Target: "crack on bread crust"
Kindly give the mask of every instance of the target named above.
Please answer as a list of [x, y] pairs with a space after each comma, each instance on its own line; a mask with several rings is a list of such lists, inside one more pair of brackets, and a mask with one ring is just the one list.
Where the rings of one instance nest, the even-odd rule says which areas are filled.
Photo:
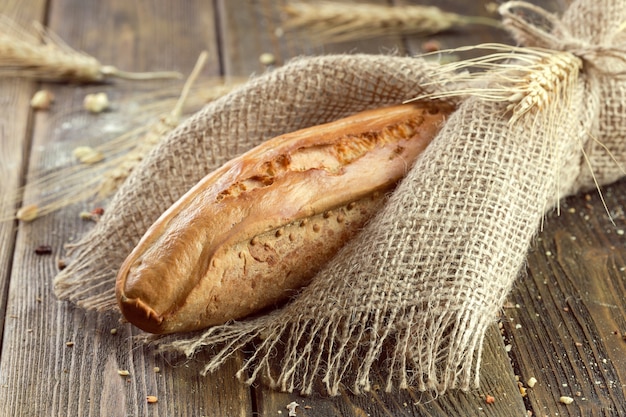
[[[337, 138], [331, 143], [319, 144], [297, 148], [291, 154], [285, 153], [280, 154], [270, 160], [263, 162], [255, 174], [235, 182], [216, 196], [216, 201], [221, 201], [227, 198], [234, 199], [246, 192], [272, 185], [279, 178], [291, 172], [301, 172], [318, 169], [323, 170], [333, 175], [341, 175], [347, 166], [365, 155], [376, 147], [383, 147], [390, 143], [397, 142], [408, 139], [418, 134], [420, 128], [425, 121], [424, 116], [418, 115], [380, 129], [345, 135]], [[395, 151], [395, 155], [400, 155], [405, 148], [399, 144]]]

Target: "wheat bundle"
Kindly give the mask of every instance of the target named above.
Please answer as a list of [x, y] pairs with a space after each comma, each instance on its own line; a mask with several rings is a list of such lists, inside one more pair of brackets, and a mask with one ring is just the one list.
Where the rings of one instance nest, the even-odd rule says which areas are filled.
[[[100, 223], [73, 248], [71, 264], [55, 278], [56, 294], [88, 309], [116, 309], [113, 286], [117, 269], [155, 219], [207, 173], [237, 155], [278, 134], [331, 121], [359, 111], [416, 99], [454, 101], [456, 109], [374, 218], [289, 303], [271, 313], [164, 340], [166, 349], [177, 349], [190, 356], [204, 348], [213, 353], [202, 371], [213, 371], [242, 346], [255, 348], [237, 375], [249, 384], [263, 375], [274, 388], [310, 393], [316, 381], [323, 383], [330, 394], [337, 394], [342, 384], [357, 392], [370, 390], [373, 368], [387, 377], [385, 389], [413, 387], [441, 392], [453, 388], [468, 389], [478, 383], [483, 338], [487, 327], [493, 322], [525, 259], [525, 253], [544, 216], [564, 196], [621, 178], [626, 160], [626, 63], [624, 27], [626, 0], [576, 0], [559, 18], [525, 2], [508, 2], [500, 7], [504, 25], [523, 46], [498, 46], [494, 54], [472, 63], [487, 70], [471, 77], [422, 59], [390, 56], [341, 55], [298, 59], [279, 69], [250, 81], [244, 87], [205, 107], [161, 142], [123, 184]], [[535, 16], [550, 23], [548, 29], [537, 27], [522, 17]]]
[[497, 20], [479, 16], [466, 16], [444, 11], [436, 6], [410, 5], [404, 6], [392, 6], [362, 3], [342, 3], [326, 1], [312, 3], [290, 2], [284, 8], [287, 19], [284, 29], [295, 31], [305, 31], [312, 34], [314, 38], [323, 42], [340, 42], [358, 39], [365, 39], [378, 36], [399, 35], [428, 35], [459, 27], [476, 24], [495, 26], [500, 25]]
[[31, 33], [6, 16], [0, 14], [0, 76], [25, 77], [54, 81], [100, 82], [109, 78], [121, 78], [139, 80], [166, 78], [181, 78], [181, 73], [171, 71], [161, 72], [138, 73], [126, 72], [110, 65], [104, 65], [95, 58], [84, 53], [74, 50], [55, 34], [47, 30], [38, 23], [34, 23], [35, 33]]
[[[125, 115], [128, 120], [124, 123], [131, 126], [121, 134], [110, 139], [103, 139], [101, 144], [88, 148], [94, 155], [98, 155], [98, 161], [94, 163], [82, 163], [64, 166], [49, 173], [41, 172], [29, 184], [36, 184], [43, 191], [42, 195], [33, 197], [15, 213], [12, 208], [20, 204], [24, 189], [19, 189], [7, 199], [0, 213], [0, 222], [17, 219], [30, 221], [75, 203], [91, 200], [100, 205], [107, 199], [112, 196], [130, 173], [159, 141], [178, 125], [184, 118], [197, 111], [204, 105], [226, 94], [244, 82], [239, 80], [212, 79], [197, 81], [197, 77], [206, 59], [206, 54], [202, 53], [196, 66], [186, 81], [178, 98], [174, 97], [180, 87], [161, 88], [156, 92], [131, 97], [133, 104]], [[79, 146], [75, 151], [83, 147]]]

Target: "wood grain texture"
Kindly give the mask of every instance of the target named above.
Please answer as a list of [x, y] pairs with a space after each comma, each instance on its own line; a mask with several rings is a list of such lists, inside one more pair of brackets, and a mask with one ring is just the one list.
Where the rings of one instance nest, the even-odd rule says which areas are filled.
[[[283, 10], [288, 0], [218, 0], [219, 20], [221, 27], [221, 37], [223, 41], [222, 57], [225, 75], [237, 75], [258, 74], [277, 65], [282, 65], [293, 58], [302, 55], [313, 55], [339, 53], [380, 53], [395, 51], [400, 54], [404, 53], [402, 40], [396, 36], [383, 39], [325, 44], [316, 40], [314, 35], [286, 30], [284, 26], [287, 18]], [[273, 55], [276, 62], [268, 67], [259, 62], [260, 54], [269, 53]], [[388, 4], [386, 0], [368, 0], [369, 3]], [[351, 0], [339, 0], [347, 3]]]
[[[27, 80], [0, 80], [0, 106], [3, 110], [0, 115], [0, 217], [4, 217], [8, 213], [13, 213], [16, 208], [10, 196], [15, 195], [23, 184], [28, 152], [30, 147], [30, 120], [31, 114], [29, 103], [31, 97], [35, 90], [35, 83]], [[14, 254], [16, 233], [16, 224], [12, 222], [0, 222], [0, 345], [1, 347], [3, 325], [6, 320], [6, 307], [9, 283], [12, 276], [11, 268]], [[42, 19], [45, 12], [44, 1], [34, 1], [26, 8], [23, 2], [15, 1], [8, 1], [0, 4], [0, 12], [23, 25], [28, 25], [33, 21]], [[3, 376], [0, 372], [0, 381]]]
[[[75, 308], [70, 304], [56, 300], [52, 292], [52, 280], [57, 272], [57, 258], [63, 255], [62, 245], [82, 235], [92, 225], [79, 218], [79, 212], [93, 209], [93, 201], [71, 206], [30, 223], [19, 225], [8, 291], [2, 361], [0, 368], [0, 415], [25, 416], [43, 415], [50, 416], [64, 415], [81, 416], [208, 415], [215, 409], [228, 411], [228, 415], [251, 415], [250, 389], [234, 381], [232, 376], [240, 359], [233, 360], [219, 373], [210, 378], [203, 378], [192, 361], [174, 362], [135, 342], [133, 338], [138, 332], [129, 325], [120, 323], [117, 315], [100, 315]], [[175, 69], [188, 74], [201, 50], [208, 49], [211, 54], [206, 74], [219, 75], [213, 9], [203, 1], [170, 2], [84, 1], [56, 1], [51, 3], [49, 13], [50, 27], [69, 44], [119, 68], [137, 71]], [[50, 84], [45, 86], [54, 92], [56, 100], [51, 112], [37, 112], [29, 128], [21, 114], [28, 115], [31, 90], [23, 88], [20, 93], [28, 95], [11, 106], [19, 117], [7, 116], [17, 124], [11, 127], [11, 133], [32, 130], [33, 138], [27, 178], [32, 178], [35, 172], [48, 172], [73, 163], [71, 153], [74, 147], [100, 140], [102, 131], [119, 134], [125, 109], [122, 100], [131, 97], [139, 91], [172, 85], [172, 81], [143, 83], [115, 81], [105, 85], [80, 85]], [[88, 92], [107, 91], [113, 103], [112, 111], [97, 115], [87, 114], [82, 108], [82, 100]], [[44, 192], [34, 183], [26, 187], [25, 200]], [[40, 245], [48, 245], [53, 249], [50, 255], [36, 255], [33, 249]], [[147, 395], [155, 395], [159, 402], [152, 404], [147, 402]], [[128, 370], [129, 376], [119, 375], [118, 370]], [[13, 151], [14, 158], [22, 152]]]
[[[623, 301], [626, 290], [626, 180], [603, 190], [616, 225], [609, 222], [596, 192], [569, 198], [561, 207], [561, 216], [549, 216], [528, 257], [527, 270], [518, 280], [501, 318], [505, 342], [495, 321], [486, 338], [480, 389], [465, 393], [453, 391], [437, 398], [411, 390], [387, 393], [379, 389], [359, 397], [349, 393], [331, 398], [317, 394], [310, 397], [274, 392], [261, 383], [250, 388], [235, 381], [233, 376], [244, 357], [240, 355], [217, 373], [202, 377], [198, 372], [204, 353], [190, 360], [155, 354], [151, 347], [134, 342], [137, 331], [118, 321], [118, 316], [87, 313], [55, 298], [51, 286], [63, 244], [82, 235], [92, 225], [79, 219], [80, 211], [93, 209], [93, 202], [80, 203], [28, 224], [0, 223], [0, 321], [3, 331], [0, 364], [0, 416], [265, 416], [288, 415], [287, 404], [298, 401], [297, 416], [526, 416], [527, 409], [535, 416], [626, 416], [626, 308]], [[250, 76], [270, 69], [258, 61], [263, 52], [275, 54], [277, 66], [300, 54], [378, 52], [420, 53], [423, 39], [388, 38], [323, 45], [312, 38], [280, 33], [284, 19], [280, 8], [287, 0], [187, 0], [179, 3], [166, 0], [47, 0], [0, 0], [0, 10], [24, 23], [45, 20], [70, 45], [126, 70], [177, 70], [188, 74], [201, 50], [208, 49], [210, 56], [204, 75]], [[31, 114], [27, 101], [39, 86], [32, 81], [0, 80], [0, 200], [26, 182], [25, 202], [44, 191], [31, 181], [36, 172], [56, 169], [71, 163], [71, 149], [92, 140], [92, 132], [117, 132], [126, 109], [123, 100], [173, 82], [134, 83], [122, 81], [96, 86], [48, 84], [58, 98], [51, 112]], [[504, 31], [474, 28], [436, 35], [443, 48], [504, 39]], [[388, 4], [429, 3], [460, 13], [486, 15], [487, 2], [390, 0]], [[85, 93], [107, 91], [114, 104], [114, 110], [94, 117], [80, 110]], [[561, 10], [566, 0], [536, 1], [552, 10]], [[52, 246], [51, 255], [37, 256], [33, 248], [43, 244]], [[515, 376], [526, 385], [527, 396], [522, 399]], [[574, 402], [568, 406], [558, 401], [561, 395], [573, 396]], [[525, 382], [532, 376], [539, 380], [532, 389]], [[159, 398], [156, 404], [147, 404], [148, 394]], [[495, 397], [495, 404], [485, 404], [486, 394]], [[119, 375], [118, 370], [128, 370], [129, 376]]]
[[[567, 199], [561, 207], [561, 215], [554, 213], [547, 217], [544, 231], [540, 233], [528, 258], [527, 275], [519, 281], [511, 295], [504, 323], [513, 362], [523, 382], [534, 376], [538, 382], [533, 389], [529, 389], [528, 402], [538, 415], [584, 416], [609, 416], [626, 415], [626, 307], [624, 303], [626, 291], [626, 220], [624, 213], [626, 202], [626, 181], [622, 181], [602, 190], [615, 225], [610, 220], [597, 193], [593, 191]], [[561, 396], [574, 397], [574, 402], [568, 406], [558, 402]]]

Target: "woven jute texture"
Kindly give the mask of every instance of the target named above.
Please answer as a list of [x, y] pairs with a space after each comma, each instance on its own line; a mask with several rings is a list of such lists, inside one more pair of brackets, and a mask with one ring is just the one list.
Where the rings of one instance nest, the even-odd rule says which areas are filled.
[[[385, 389], [413, 386], [421, 390], [469, 389], [478, 383], [482, 342], [487, 327], [492, 324], [524, 262], [526, 252], [547, 211], [553, 209], [564, 196], [620, 179], [626, 159], [626, 86], [622, 72], [626, 69], [622, 25], [626, 18], [626, 0], [578, 0], [559, 18], [520, 1], [502, 5], [503, 23], [523, 47], [516, 49], [510, 65], [495, 67], [471, 80], [456, 81], [443, 67], [414, 57], [347, 55], [297, 59], [282, 68], [259, 77], [207, 107], [163, 140], [119, 190], [98, 225], [70, 250], [71, 263], [55, 280], [56, 295], [90, 309], [116, 309], [113, 290], [116, 270], [151, 223], [180, 196], [207, 173], [229, 159], [278, 134], [334, 120], [365, 109], [400, 103], [415, 97], [448, 96], [458, 107], [376, 217], [289, 304], [266, 315], [209, 329], [202, 333], [169, 337], [163, 346], [192, 355], [203, 348], [213, 353], [201, 372], [214, 371], [239, 348], [254, 346], [253, 352], [237, 375], [249, 383], [262, 376], [277, 389], [310, 393], [320, 382], [330, 394], [337, 394], [342, 385], [356, 392], [370, 389], [372, 370], [386, 378]], [[524, 20], [518, 12], [537, 17], [545, 27]]]

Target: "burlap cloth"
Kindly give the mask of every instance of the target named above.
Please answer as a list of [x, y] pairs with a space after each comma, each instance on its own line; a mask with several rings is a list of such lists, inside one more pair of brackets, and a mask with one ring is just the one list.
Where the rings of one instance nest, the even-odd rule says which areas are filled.
[[[439, 66], [416, 57], [345, 55], [295, 59], [286, 66], [253, 79], [242, 88], [207, 106], [162, 141], [117, 193], [98, 225], [70, 250], [71, 263], [55, 280], [56, 295], [90, 309], [115, 309], [114, 284], [116, 270], [151, 223], [195, 182], [224, 162], [267, 139], [286, 132], [334, 120], [365, 109], [399, 103], [415, 97], [458, 90], [469, 94], [452, 94], [458, 108], [373, 221], [330, 262], [301, 293], [281, 309], [256, 318], [212, 328], [203, 333], [180, 336], [166, 345], [191, 355], [203, 348], [213, 353], [203, 372], [215, 370], [237, 349], [252, 344], [254, 351], [237, 376], [249, 382], [262, 375], [279, 390], [310, 392], [318, 380], [334, 395], [342, 384], [357, 392], [369, 389], [372, 368], [386, 376], [386, 388], [413, 386], [421, 390], [468, 389], [477, 384], [483, 338], [487, 327], [493, 323], [525, 259], [529, 244], [547, 210], [551, 210], [561, 197], [619, 179], [626, 159], [626, 95], [623, 23], [626, 19], [626, 0], [578, 0], [559, 18], [517, 1], [501, 6], [505, 25], [521, 45], [565, 52], [582, 67], [553, 68], [559, 75], [534, 85], [543, 88], [534, 105], [510, 122], [521, 97], [488, 97], [479, 91], [529, 82], [531, 71], [496, 69], [476, 78], [472, 88], [442, 79]], [[542, 58], [538, 68], [548, 75], [550, 58]], [[534, 25], [519, 16], [538, 16]], [[530, 61], [521, 59], [512, 61], [523, 67]]]

